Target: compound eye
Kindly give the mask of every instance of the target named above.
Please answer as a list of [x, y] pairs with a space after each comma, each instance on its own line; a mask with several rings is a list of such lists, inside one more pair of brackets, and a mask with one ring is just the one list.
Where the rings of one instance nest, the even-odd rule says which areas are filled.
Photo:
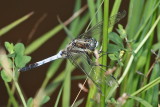
[[90, 50], [94, 50], [95, 48], [95, 43], [93, 42], [91, 42], [90, 46]]

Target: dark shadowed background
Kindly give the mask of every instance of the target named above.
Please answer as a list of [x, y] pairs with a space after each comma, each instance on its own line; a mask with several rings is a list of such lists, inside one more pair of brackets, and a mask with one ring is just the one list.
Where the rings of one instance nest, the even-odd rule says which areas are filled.
[[[17, 42], [21, 42], [25, 44], [25, 46], [26, 46], [40, 36], [59, 24], [57, 20], [57, 16], [59, 16], [63, 22], [64, 21], [66, 20], [72, 15], [75, 2], [75, 0], [22, 0], [18, 0], [10, 1], [4, 0], [0, 2], [0, 28], [1, 28], [20, 18], [25, 15], [31, 12], [35, 13], [27, 20], [4, 35], [4, 36], [0, 37], [0, 45], [4, 46], [4, 42], [7, 41], [16, 44]], [[25, 94], [26, 98], [33, 97], [34, 97], [37, 91], [40, 87], [43, 80], [44, 80], [45, 74], [46, 71], [50, 64], [51, 63], [49, 63], [45, 65], [35, 69], [31, 71], [25, 72], [20, 74], [19, 82], [23, 91]], [[58, 48], [66, 35], [64, 31], [63, 30], [57, 34], [43, 45], [40, 48], [30, 55], [32, 57], [32, 61], [29, 63], [33, 63], [40, 60], [53, 55], [56, 54]], [[0, 79], [0, 106], [4, 106], [7, 104], [8, 98], [8, 94], [1, 78]], [[38, 19], [44, 15], [46, 15], [45, 19], [41, 22], [32, 38], [28, 42], [27, 40], [28, 36], [32, 30], [34, 25], [35, 25], [37, 20], [40, 20]], [[77, 94], [79, 90], [77, 83], [81, 82], [81, 84], [84, 80], [81, 81], [72, 81], [72, 83], [71, 102], [73, 102], [73, 100]], [[53, 105], [55, 102], [59, 90], [57, 90], [57, 94], [52, 95], [50, 100], [46, 105], [46, 106]], [[120, 10], [124, 10], [128, 11], [128, 0], [123, 0]], [[80, 70], [76, 70], [73, 74], [83, 74]], [[114, 1], [114, 0], [110, 0], [110, 7], [111, 9]], [[63, 70], [65, 66], [61, 66], [59, 70], [60, 73]], [[88, 95], [86, 93], [82, 92], [80, 96], [80, 97]], [[119, 23], [125, 25], [126, 21], [127, 20], [123, 20]], [[16, 98], [19, 99], [20, 104], [22, 102], [21, 101], [16, 93]], [[82, 4], [85, 5], [86, 1], [84, 0]], [[61, 64], [65, 65], [65, 61]]]

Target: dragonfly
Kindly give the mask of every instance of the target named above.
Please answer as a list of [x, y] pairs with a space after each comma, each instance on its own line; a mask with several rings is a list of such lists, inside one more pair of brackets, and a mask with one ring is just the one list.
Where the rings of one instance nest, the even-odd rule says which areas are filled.
[[[101, 64], [97, 64], [92, 60], [91, 56], [93, 56], [95, 59], [95, 51], [98, 47], [100, 43], [96, 38], [96, 36], [100, 36], [102, 35], [103, 21], [100, 22], [85, 32], [74, 39], [67, 45], [65, 49], [60, 50], [57, 54], [42, 60], [35, 63], [29, 65], [18, 70], [21, 71], [27, 71], [34, 68], [38, 67], [52, 61], [63, 58], [66, 58], [70, 60], [70, 62], [86, 74], [89, 79], [94, 83], [99, 91], [100, 93], [101, 91], [101, 84], [105, 84], [104, 83], [109, 86], [114, 86], [112, 85], [118, 84], [114, 76], [110, 75], [101, 75], [101, 76], [94, 71], [97, 69], [98, 66], [102, 71], [103, 69], [99, 66], [103, 66]], [[108, 27], [112, 27], [113, 26], [127, 15], [125, 10], [117, 13], [109, 18], [109, 22]], [[76, 60], [80, 59], [80, 63]]]

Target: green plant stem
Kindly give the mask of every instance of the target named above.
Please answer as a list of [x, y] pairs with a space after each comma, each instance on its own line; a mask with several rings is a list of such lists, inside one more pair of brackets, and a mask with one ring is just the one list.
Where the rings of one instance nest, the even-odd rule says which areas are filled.
[[47, 76], [44, 80], [40, 89], [45, 89], [45, 88], [47, 85], [50, 79], [51, 78], [47, 78]]
[[14, 96], [13, 95], [13, 94], [9, 87], [8, 83], [4, 81], [5, 85], [7, 89], [7, 91], [10, 97], [10, 99], [14, 107], [18, 107], [18, 104]]
[[[103, 36], [102, 47], [102, 51], [106, 52], [105, 51], [107, 50], [108, 38], [108, 28], [107, 30], [108, 26], [108, 18], [109, 14], [108, 16], [109, 12], [109, 0], [104, 0], [104, 17], [103, 32]], [[105, 82], [103, 83], [101, 87], [102, 87], [102, 93], [105, 95], [101, 95], [100, 104], [101, 107], [104, 107], [105, 105], [105, 100], [106, 90], [106, 86]], [[107, 56], [105, 55], [101, 58], [103, 59], [100, 59], [102, 63], [102, 65], [107, 65]], [[104, 79], [106, 78], [102, 75], [104, 75], [104, 71], [101, 72], [103, 73], [101, 73], [103, 81], [106, 81]], [[106, 68], [104, 67], [102, 68], [106, 70]]]
[[24, 107], [27, 107], [27, 105], [23, 95], [18, 83], [16, 82], [18, 81], [14, 80], [15, 85], [19, 94], [22, 101]]
[[[137, 54], [138, 52], [147, 40], [155, 28], [158, 23], [160, 19], [160, 14], [157, 19], [150, 30], [149, 31], [145, 37], [139, 45], [135, 50], [134, 53]], [[119, 80], [118, 83], [120, 84], [123, 80], [127, 74], [129, 70], [129, 68], [130, 68], [134, 58], [134, 54], [133, 56], [132, 54], [129, 60], [128, 64], [125, 69], [123, 74]], [[112, 87], [114, 88], [112, 89], [107, 97], [109, 97], [106, 99], [110, 98], [114, 91], [115, 91], [116, 87]]]

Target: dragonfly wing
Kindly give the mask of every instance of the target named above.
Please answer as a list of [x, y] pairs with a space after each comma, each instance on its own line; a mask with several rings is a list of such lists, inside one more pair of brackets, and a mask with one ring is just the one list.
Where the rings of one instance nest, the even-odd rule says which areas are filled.
[[[112, 86], [117, 85], [117, 82], [115, 78], [111, 75], [105, 75], [105, 72], [101, 72], [103, 73], [103, 75], [99, 75], [101, 74], [95, 71], [96, 70], [98, 69], [100, 71], [104, 70], [99, 66], [95, 66], [94, 62], [91, 60], [87, 54], [88, 53], [83, 52], [79, 52], [77, 55], [73, 55], [73, 54], [71, 51], [69, 54], [69, 59], [71, 62], [88, 76], [96, 86], [97, 87], [99, 92], [102, 93], [101, 88], [102, 84], [105, 84], [112, 87]], [[78, 60], [80, 61], [77, 61]]]
[[110, 17], [109, 20], [108, 27], [112, 27], [113, 26], [122, 19], [126, 16], [126, 11], [124, 10], [125, 11], [119, 12], [116, 14]]
[[89, 38], [87, 37], [93, 37], [95, 34], [97, 36], [102, 34], [103, 21], [100, 22], [94, 26], [84, 33], [78, 36], [78, 38], [87, 38], [85, 37]]
[[[105, 74], [101, 75], [98, 76], [100, 77], [96, 77], [100, 79], [98, 80], [102, 83], [100, 84], [105, 84], [111, 87], [120, 85], [118, 83], [118, 82], [114, 76], [110, 74], [106, 74], [107, 71], [101, 68], [103, 67], [100, 66], [95, 66], [96, 68], [94, 69], [98, 69]], [[103, 77], [102, 78], [102, 76], [103, 76]]]
[[88, 61], [86, 60], [89, 58], [86, 57], [86, 53], [82, 53], [84, 52], [80, 53], [76, 54], [78, 55], [73, 55], [73, 53], [71, 52], [69, 53], [68, 54], [68, 58], [72, 64], [78, 68], [86, 74], [89, 79], [91, 79], [91, 81], [95, 84], [99, 91], [100, 93], [101, 91], [101, 89], [99, 84], [97, 84], [97, 80], [96, 82], [93, 76], [94, 72], [94, 71], [93, 67], [89, 65]]
[[[92, 37], [102, 35], [102, 33], [103, 21], [100, 22], [94, 26], [84, 33], [77, 37], [79, 38]], [[108, 27], [112, 27], [113, 26], [123, 18], [126, 16], [126, 11], [125, 10], [122, 12], [120, 12], [114, 15], [109, 18], [109, 23]]]

